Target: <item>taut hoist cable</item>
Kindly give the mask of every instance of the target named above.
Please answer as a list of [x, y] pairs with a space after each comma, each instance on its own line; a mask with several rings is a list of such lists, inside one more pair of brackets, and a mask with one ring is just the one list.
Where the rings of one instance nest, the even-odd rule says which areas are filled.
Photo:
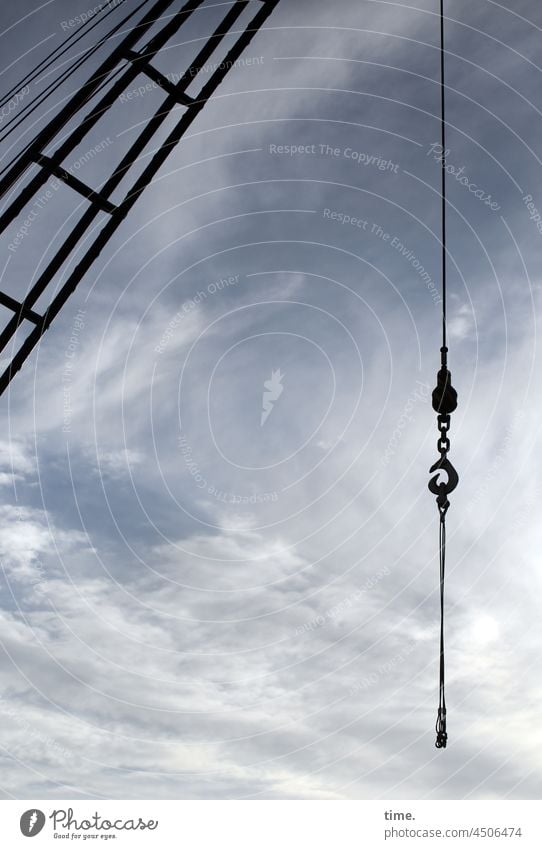
[[[437, 421], [440, 435], [436, 445], [441, 457], [430, 469], [431, 474], [436, 472], [429, 482], [429, 490], [435, 495], [439, 512], [440, 620], [439, 704], [436, 723], [436, 748], [447, 748], [445, 685], [444, 610], [445, 561], [446, 555], [446, 516], [449, 505], [448, 495], [457, 487], [459, 480], [458, 474], [448, 458], [450, 447], [449, 433], [450, 423], [450, 414], [457, 408], [457, 393], [451, 383], [451, 374], [448, 369], [447, 356], [447, 284], [446, 211], [447, 207], [446, 194], [446, 131], [445, 98], [444, 0], [440, 0], [440, 67], [442, 168], [441, 173], [441, 184], [442, 206], [441, 211], [442, 239], [442, 331], [441, 366], [437, 376], [437, 385], [432, 394], [432, 406], [438, 416]], [[447, 480], [439, 480], [441, 472], [445, 473]]]

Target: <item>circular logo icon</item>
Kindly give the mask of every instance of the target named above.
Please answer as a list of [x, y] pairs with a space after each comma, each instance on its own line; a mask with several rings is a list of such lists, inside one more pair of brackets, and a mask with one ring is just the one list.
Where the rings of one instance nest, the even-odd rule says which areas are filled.
[[45, 815], [41, 810], [35, 809], [30, 809], [23, 813], [20, 819], [20, 828], [23, 835], [29, 837], [35, 836], [41, 832], [45, 824]]

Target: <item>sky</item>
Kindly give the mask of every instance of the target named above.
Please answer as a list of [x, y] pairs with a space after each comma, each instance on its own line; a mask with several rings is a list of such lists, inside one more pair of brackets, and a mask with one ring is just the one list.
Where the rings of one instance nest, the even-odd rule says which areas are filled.
[[[537, 799], [541, 792], [540, 569], [540, 357], [537, 344], [542, 236], [540, 47], [542, 10], [535, 0], [446, 1], [448, 216], [449, 363], [460, 404], [452, 417], [450, 457], [461, 478], [449, 511], [446, 598], [448, 749], [434, 748], [438, 674], [438, 512], [427, 486], [438, 435], [430, 398], [440, 360], [439, 22], [436, 1], [282, 0], [100, 256], [0, 401], [0, 644], [0, 794], [2, 798], [241, 799]], [[86, 0], [23, 0], [0, 9], [1, 91], [11, 89], [95, 7]], [[64, 184], [40, 207], [29, 207], [3, 236], [2, 289], [20, 299], [88, 204]], [[140, 76], [64, 163], [86, 183], [98, 189], [164, 96]], [[205, 2], [154, 61], [164, 74], [182, 73], [230, 4]], [[98, 59], [94, 57], [3, 144], [2, 157], [13, 156], [82, 83]], [[152, 141], [131, 173], [138, 174], [164, 135]], [[213, 69], [205, 67], [189, 90], [196, 94]], [[21, 239], [20, 226], [32, 208], [36, 212]], [[126, 14], [117, 8], [104, 26]]]

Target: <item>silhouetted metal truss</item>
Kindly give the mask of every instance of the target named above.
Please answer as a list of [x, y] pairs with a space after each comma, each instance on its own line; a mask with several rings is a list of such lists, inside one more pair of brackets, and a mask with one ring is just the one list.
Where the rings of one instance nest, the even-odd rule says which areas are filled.
[[[19, 192], [0, 216], [0, 233], [4, 232], [52, 175], [88, 200], [89, 206], [21, 302], [0, 290], [0, 304], [14, 313], [0, 333], [0, 352], [4, 351], [26, 322], [34, 326], [20, 345], [13, 343], [8, 365], [0, 376], [0, 394], [2, 394], [116, 230], [219, 85], [277, 5], [280, 0], [236, 0], [189, 67], [176, 84], [158, 71], [150, 62], [205, 0], [190, 0], [177, 13], [169, 15], [166, 24], [139, 50], [135, 49], [140, 40], [172, 4], [175, 0], [158, 0], [143, 18], [35, 139], [0, 181], [0, 198], [10, 192], [31, 165], [38, 164], [39, 170]], [[139, 74], [145, 74], [164, 91], [166, 97], [99, 191], [93, 190], [63, 167], [63, 162]], [[120, 203], [112, 204], [110, 197], [172, 110], [179, 106], [184, 107], [183, 115]], [[251, 2], [257, 2], [259, 9], [196, 97], [189, 97], [185, 91]], [[100, 212], [107, 212], [109, 218], [41, 315], [32, 308], [51, 285]], [[109, 89], [50, 157], [42, 153], [57, 137], [59, 133], [109, 82]], [[114, 82], [120, 65], [127, 61], [129, 65]]]

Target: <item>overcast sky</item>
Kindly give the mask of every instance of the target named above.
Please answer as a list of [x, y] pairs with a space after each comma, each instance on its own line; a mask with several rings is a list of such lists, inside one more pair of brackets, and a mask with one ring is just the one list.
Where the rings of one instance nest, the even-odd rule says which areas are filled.
[[[436, 424], [429, 398], [439, 364], [440, 324], [439, 66], [437, 1], [283, 0], [130, 214], [0, 402], [1, 578], [0, 792], [3, 798], [523, 799], [541, 798], [540, 567], [540, 361], [536, 343], [540, 298], [542, 110], [542, 7], [534, 0], [447, 0], [448, 161], [463, 179], [449, 178], [449, 360], [460, 404], [452, 418], [451, 457], [461, 477], [448, 516], [447, 634], [449, 747], [434, 749], [438, 674], [438, 513], [426, 483], [436, 454]], [[88, 0], [24, 0], [1, 8], [2, 92], [81, 24], [74, 17], [94, 7]], [[88, 204], [64, 185], [38, 210], [22, 239], [15, 240], [32, 203], [3, 238], [2, 289], [20, 298]], [[99, 187], [163, 96], [140, 76], [64, 164], [89, 185]], [[155, 62], [165, 74], [181, 73], [230, 3], [206, 3]], [[88, 67], [58, 92], [11, 140], [15, 154], [89, 73]], [[116, 9], [107, 27], [126, 13]]]

